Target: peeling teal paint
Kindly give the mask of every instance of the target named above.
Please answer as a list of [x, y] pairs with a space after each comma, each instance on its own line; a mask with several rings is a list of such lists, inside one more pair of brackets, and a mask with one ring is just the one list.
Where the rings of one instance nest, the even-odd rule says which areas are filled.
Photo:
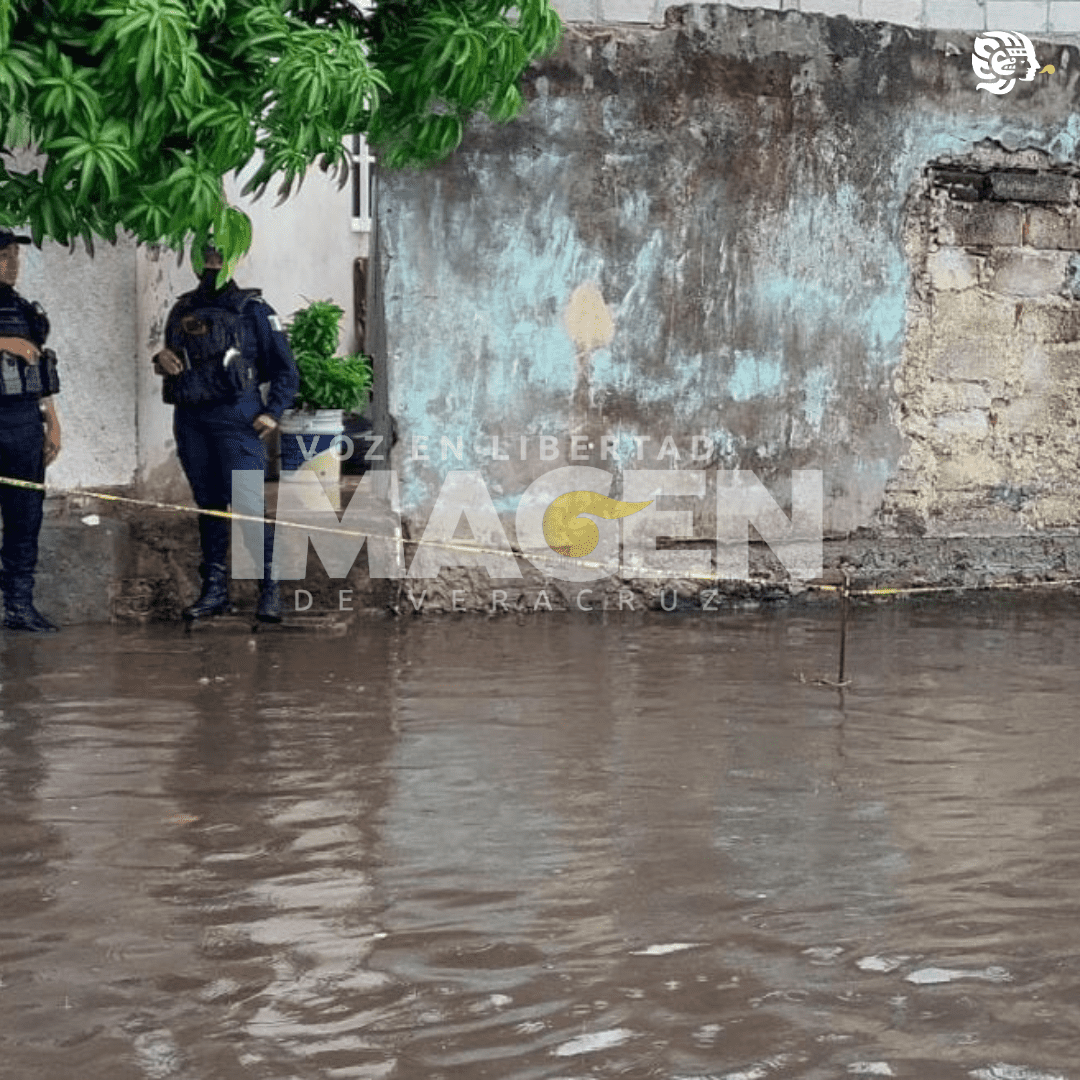
[[563, 392], [573, 384], [575, 365], [575, 352], [573, 344], [564, 328], [558, 325], [541, 325], [536, 322], [518, 322], [504, 341], [496, 340], [489, 342], [494, 351], [501, 350], [514, 366], [510, 376], [517, 386], [524, 384], [534, 385], [554, 393]]
[[648, 221], [651, 200], [647, 191], [643, 189], [637, 189], [629, 192], [623, 197], [620, 210], [621, 223], [626, 227], [636, 227], [643, 230], [646, 226]]
[[[576, 377], [575, 349], [563, 322], [563, 312], [573, 288], [600, 275], [602, 260], [584, 246], [561, 202], [553, 195], [524, 216], [492, 222], [487, 206], [434, 199], [426, 217], [408, 200], [395, 201], [386, 247], [393, 254], [384, 280], [387, 323], [394, 327], [390, 408], [410, 430], [438, 429], [441, 433], [471, 435], [494, 414], [523, 431], [536, 417], [535, 393], [568, 399]], [[459, 260], [468, 251], [475, 276], [463, 277]]]
[[827, 367], [822, 366], [811, 370], [805, 376], [803, 382], [803, 392], [804, 396], [803, 413], [808, 422], [816, 428], [820, 429], [824, 417], [826, 406], [834, 389], [834, 378]]
[[905, 322], [908, 267], [896, 239], [879, 224], [865, 224], [860, 213], [876, 207], [848, 183], [824, 194], [805, 194], [794, 200], [786, 213], [774, 216], [762, 230], [762, 257], [755, 271], [756, 286], [748, 296], [747, 305], [776, 334], [797, 323], [802, 333], [835, 336], [837, 330], [862, 337], [878, 359], [897, 361]]
[[723, 468], [732, 468], [737, 466], [741, 455], [739, 445], [731, 432], [723, 428], [717, 428], [705, 433], [710, 440], [715, 456], [714, 467]]
[[728, 392], [733, 400], [744, 401], [754, 397], [776, 393], [781, 386], [783, 375], [780, 360], [769, 358], [760, 358], [737, 350], [735, 354], [735, 368], [728, 382]]
[[664, 234], [658, 228], [639, 249], [634, 258], [631, 286], [614, 308], [613, 315], [617, 342], [633, 343], [635, 348], [660, 349], [661, 325], [656, 317], [655, 300], [657, 290], [666, 270], [664, 256]]
[[590, 371], [591, 381], [594, 387], [622, 391], [633, 387], [633, 370], [625, 360], [619, 361], [611, 349], [594, 350], [590, 359]]
[[668, 355], [663, 370], [652, 374], [649, 379], [643, 380], [630, 361], [624, 357], [619, 358], [612, 350], [598, 350], [591, 356], [590, 379], [594, 391], [632, 392], [636, 401], [643, 406], [658, 403], [670, 404], [678, 420], [689, 422], [699, 413], [703, 402], [719, 395], [711, 385], [714, 381], [710, 367], [701, 355], [688, 355], [678, 352]]
[[[607, 462], [600, 462], [601, 467], [609, 467], [615, 469], [624, 469], [627, 463], [637, 462], [638, 458], [637, 444], [634, 439], [641, 434], [618, 429], [609, 433], [615, 438], [614, 447], [609, 453]], [[648, 443], [642, 442], [643, 450], [647, 453]]]
[[1075, 160], [1080, 142], [1080, 116], [1074, 113], [1067, 121], [1064, 128], [1049, 144], [1049, 149], [1055, 156], [1067, 160]]

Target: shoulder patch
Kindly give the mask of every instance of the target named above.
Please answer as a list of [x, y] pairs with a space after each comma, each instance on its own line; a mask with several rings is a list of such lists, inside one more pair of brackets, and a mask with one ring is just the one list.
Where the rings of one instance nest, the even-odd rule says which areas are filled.
[[268, 317], [268, 322], [273, 330], [280, 333], [285, 332], [279, 318], [276, 314], [272, 313]]

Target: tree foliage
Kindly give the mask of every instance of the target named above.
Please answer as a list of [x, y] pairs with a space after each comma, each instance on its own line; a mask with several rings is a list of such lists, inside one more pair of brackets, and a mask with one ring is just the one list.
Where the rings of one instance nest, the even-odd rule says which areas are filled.
[[[35, 242], [109, 239], [126, 229], [139, 241], [176, 247], [213, 240], [231, 263], [251, 245], [250, 221], [224, 198], [223, 178], [258, 158], [260, 162], [245, 190], [262, 194], [274, 181], [285, 198], [313, 163], [346, 177], [345, 135], [365, 132], [385, 165], [418, 167], [443, 158], [459, 144], [469, 117], [480, 112], [499, 122], [511, 119], [521, 110], [520, 78], [531, 60], [555, 49], [562, 27], [548, 0], [379, 0], [366, 12], [347, 0], [0, 0], [0, 130], [7, 155], [0, 167], [0, 226], [29, 226]], [[10, 153], [19, 148], [33, 148], [35, 155]]]

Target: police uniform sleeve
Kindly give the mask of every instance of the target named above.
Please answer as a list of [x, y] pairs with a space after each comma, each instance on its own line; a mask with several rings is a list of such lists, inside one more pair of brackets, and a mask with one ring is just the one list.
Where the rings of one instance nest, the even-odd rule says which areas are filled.
[[266, 302], [259, 301], [249, 306], [255, 331], [258, 348], [257, 364], [260, 382], [268, 382], [270, 386], [265, 409], [266, 413], [278, 420], [282, 412], [292, 405], [299, 388], [299, 373], [289, 345], [287, 337], [274, 310]]

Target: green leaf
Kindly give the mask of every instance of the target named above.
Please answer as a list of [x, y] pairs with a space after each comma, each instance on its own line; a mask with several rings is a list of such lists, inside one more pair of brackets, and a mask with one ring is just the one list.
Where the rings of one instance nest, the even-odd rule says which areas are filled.
[[30, 114], [25, 110], [20, 110], [9, 115], [6, 129], [3, 136], [3, 145], [10, 148], [21, 148], [29, 145], [32, 140], [32, 128]]

